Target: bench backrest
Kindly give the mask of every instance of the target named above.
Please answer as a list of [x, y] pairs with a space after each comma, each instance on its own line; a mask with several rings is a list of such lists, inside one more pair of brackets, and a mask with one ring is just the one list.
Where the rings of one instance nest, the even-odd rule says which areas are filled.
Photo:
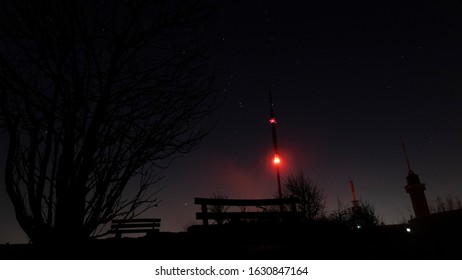
[[[272, 199], [227, 199], [205, 198], [195, 198], [195, 204], [201, 205], [201, 212], [196, 212], [196, 219], [202, 220], [204, 225], [208, 225], [208, 220], [212, 219], [216, 220], [237, 219], [244, 219], [285, 218], [294, 217], [302, 213], [297, 213], [296, 203], [298, 203], [298, 199], [291, 197], [292, 198]], [[208, 206], [228, 206], [249, 207], [278, 206], [283, 206], [288, 204], [290, 207], [290, 211], [264, 211], [226, 212], [212, 212], [208, 210]]]
[[142, 218], [138, 219], [116, 219], [112, 220], [112, 225], [124, 225], [138, 227], [142, 226], [144, 224], [148, 224], [151, 226], [160, 226], [161, 219], [159, 218], [151, 219]]
[[161, 219], [156, 217], [155, 219], [118, 219], [112, 220], [111, 228], [108, 233], [115, 234], [115, 238], [121, 238], [122, 234], [133, 233], [144, 233], [148, 234], [156, 232], [159, 232], [159, 230]]
[[230, 206], [267, 206], [288, 205], [295, 204], [299, 201], [293, 197], [292, 198], [272, 199], [226, 199], [204, 198], [195, 198], [195, 204], [217, 205]]

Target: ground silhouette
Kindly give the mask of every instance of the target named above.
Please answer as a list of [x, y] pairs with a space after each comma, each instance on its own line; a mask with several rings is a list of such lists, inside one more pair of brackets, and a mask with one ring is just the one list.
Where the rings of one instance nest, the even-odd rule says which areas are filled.
[[90, 240], [83, 244], [74, 244], [70, 241], [66, 244], [61, 244], [53, 246], [47, 245], [19, 244], [0, 246], [0, 259], [80, 259], [91, 260], [106, 259], [111, 260], [174, 259], [267, 259], [360, 260], [368, 259], [379, 260], [437, 259], [458, 259], [458, 253], [462, 248], [459, 231], [452, 228], [452, 232], [408, 233], [399, 228], [379, 227], [362, 231], [349, 229], [339, 225], [327, 222], [299, 223], [245, 223], [202, 226], [202, 225], [191, 226], [187, 232], [161, 232], [151, 237], [127, 238], [110, 238], [99, 240]]

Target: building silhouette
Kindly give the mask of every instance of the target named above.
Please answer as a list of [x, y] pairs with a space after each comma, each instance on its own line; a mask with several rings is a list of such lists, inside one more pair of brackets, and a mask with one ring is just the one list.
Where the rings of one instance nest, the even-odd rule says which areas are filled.
[[427, 201], [424, 191], [426, 190], [425, 184], [421, 183], [419, 176], [416, 174], [414, 172], [411, 168], [406, 148], [402, 139], [401, 138], [401, 142], [406, 162], [408, 170], [408, 174], [406, 178], [407, 184], [405, 187], [406, 192], [410, 195], [411, 200], [415, 216], [415, 218], [421, 218], [430, 215], [430, 212]]
[[462, 233], [462, 209], [455, 209], [448, 211], [434, 213], [430, 213], [430, 211], [425, 194], [426, 185], [421, 182], [419, 176], [411, 169], [406, 149], [403, 140], [402, 145], [408, 169], [408, 174], [406, 178], [407, 184], [404, 188], [410, 196], [414, 212], [414, 217], [409, 221], [409, 225], [414, 233], [422, 233], [441, 236], [445, 236], [445, 238]]
[[408, 184], [404, 187], [406, 191], [410, 196], [415, 216], [415, 218], [421, 218], [430, 215], [430, 212], [426, 197], [424, 192], [426, 188], [425, 184], [421, 183], [419, 176], [409, 169], [408, 174], [406, 178]]

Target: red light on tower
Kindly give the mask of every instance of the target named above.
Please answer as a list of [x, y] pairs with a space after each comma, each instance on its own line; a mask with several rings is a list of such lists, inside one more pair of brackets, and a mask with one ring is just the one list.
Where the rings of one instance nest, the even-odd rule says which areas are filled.
[[276, 124], [277, 123], [275, 118], [274, 117], [270, 119], [269, 122], [271, 124]]
[[273, 163], [276, 165], [279, 165], [281, 161], [279, 155], [275, 155], [273, 159]]

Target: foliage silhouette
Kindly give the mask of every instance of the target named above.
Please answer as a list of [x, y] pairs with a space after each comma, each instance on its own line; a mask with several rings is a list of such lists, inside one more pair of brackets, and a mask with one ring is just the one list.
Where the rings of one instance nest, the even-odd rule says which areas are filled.
[[373, 205], [367, 202], [359, 201], [357, 207], [343, 207], [339, 201], [338, 208], [330, 214], [329, 219], [333, 222], [346, 226], [351, 229], [367, 229], [374, 228], [382, 224], [381, 220], [377, 213]]

